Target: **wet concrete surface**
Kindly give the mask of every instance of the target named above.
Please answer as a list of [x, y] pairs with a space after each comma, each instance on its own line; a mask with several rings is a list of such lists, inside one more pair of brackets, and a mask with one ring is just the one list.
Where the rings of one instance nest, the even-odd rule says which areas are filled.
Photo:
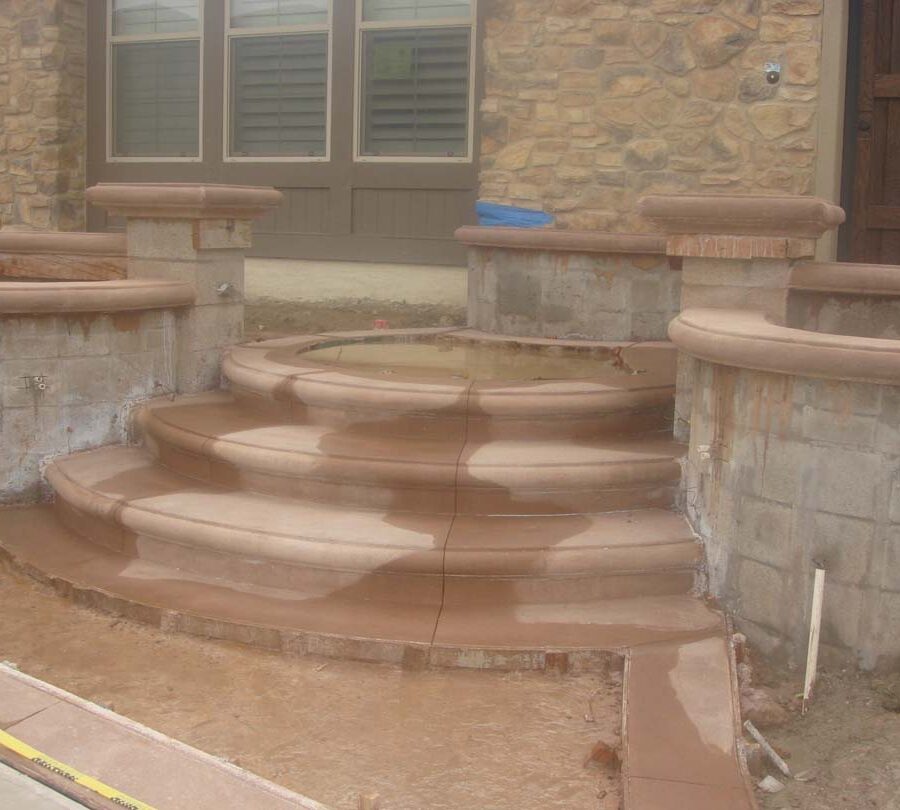
[[338, 366], [345, 369], [385, 374], [395, 373], [430, 379], [505, 380], [533, 380], [589, 378], [618, 373], [609, 352], [569, 351], [549, 351], [544, 348], [531, 348], [518, 343], [488, 343], [456, 340], [451, 336], [434, 336], [411, 341], [392, 340], [355, 342], [345, 341], [300, 352], [298, 360]]
[[313, 658], [293, 658], [228, 644], [166, 634], [73, 605], [5, 566], [0, 571], [0, 658], [14, 662], [25, 672], [104, 705], [124, 715], [340, 810], [355, 808], [359, 793], [379, 793], [384, 810], [418, 810], [467, 807], [489, 810], [587, 808], [610, 810], [619, 807], [618, 775], [582, 763], [598, 739], [614, 740], [620, 726], [621, 686], [617, 676], [459, 671], [404, 671], [393, 667]]

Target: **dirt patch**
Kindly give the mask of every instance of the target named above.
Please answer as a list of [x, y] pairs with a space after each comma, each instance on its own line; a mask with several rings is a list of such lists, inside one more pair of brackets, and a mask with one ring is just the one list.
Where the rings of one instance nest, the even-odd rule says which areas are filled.
[[[771, 773], [787, 785], [784, 790], [774, 795], [760, 795], [761, 808], [772, 810], [900, 810], [900, 673], [885, 678], [847, 672], [822, 673], [817, 686], [815, 698], [807, 715], [803, 718], [795, 708], [787, 725], [764, 732], [767, 738], [778, 750], [790, 755], [787, 761], [793, 773], [803, 780], [786, 780], [776, 772]], [[779, 687], [782, 697], [789, 701], [802, 690], [802, 680], [793, 678]]]
[[15, 662], [23, 671], [68, 690], [340, 810], [354, 810], [359, 792], [380, 793], [384, 810], [437, 810], [466, 807], [511, 810], [561, 809], [617, 810], [620, 800], [618, 777], [601, 765], [582, 765], [598, 739], [615, 740], [620, 724], [621, 685], [619, 676], [453, 671], [410, 672], [386, 666], [312, 658], [293, 658], [231, 644], [167, 634], [73, 605], [6, 566], [0, 566], [0, 658]]
[[259, 334], [306, 334], [327, 331], [339, 331], [372, 329], [376, 320], [385, 320], [390, 328], [409, 328], [461, 326], [466, 324], [466, 308], [440, 304], [393, 302], [367, 298], [324, 301], [288, 301], [276, 299], [259, 298], [245, 303], [245, 333], [248, 340]]

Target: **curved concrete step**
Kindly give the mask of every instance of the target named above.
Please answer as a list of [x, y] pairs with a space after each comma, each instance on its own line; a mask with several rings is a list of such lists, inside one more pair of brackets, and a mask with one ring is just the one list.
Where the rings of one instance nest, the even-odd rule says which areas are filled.
[[338, 593], [393, 600], [439, 604], [445, 589], [475, 602], [541, 602], [689, 592], [700, 549], [681, 517], [656, 509], [608, 515], [501, 518], [459, 517], [348, 509], [221, 488], [181, 476], [156, 465], [144, 452], [134, 448], [114, 447], [72, 455], [54, 462], [46, 473], [57, 494], [60, 517], [72, 530], [124, 555], [245, 584], [324, 594]]
[[722, 618], [701, 601], [686, 595], [676, 595], [517, 606], [440, 605], [385, 598], [369, 599], [356, 592], [322, 594], [239, 583], [207, 573], [200, 574], [155, 561], [135, 559], [87, 541], [63, 526], [49, 506], [4, 510], [0, 530], [0, 550], [28, 572], [52, 584], [58, 591], [84, 604], [175, 631], [247, 643], [294, 654], [306, 653], [408, 664], [486, 668], [543, 668], [548, 649], [567, 656], [572, 666], [587, 666], [603, 657], [603, 650], [617, 650], [658, 641], [700, 639], [722, 631]]
[[[661, 431], [671, 426], [674, 391], [674, 353], [670, 343], [646, 343], [632, 349], [626, 344], [588, 344], [622, 351], [623, 358], [641, 351], [641, 374], [609, 372], [595, 379], [543, 380], [517, 382], [416, 379], [393, 374], [387, 376], [302, 360], [302, 351], [326, 340], [325, 336], [304, 336], [233, 347], [225, 356], [222, 369], [237, 399], [254, 412], [309, 424], [343, 425], [361, 422], [377, 423], [381, 431], [401, 435], [467, 435], [483, 438], [553, 438]], [[455, 335], [470, 335], [484, 341], [498, 338], [460, 330]], [[550, 347], [551, 342], [536, 339], [529, 342]], [[572, 342], [573, 347], [585, 348], [585, 342]], [[560, 350], [555, 341], [551, 350]]]
[[381, 433], [376, 426], [357, 425], [336, 429], [318, 425], [284, 424], [240, 409], [223, 393], [170, 402], [166, 401], [143, 409], [139, 419], [149, 445], [163, 464], [184, 475], [238, 489], [368, 508], [448, 514], [548, 514], [591, 512], [669, 505], [681, 470], [675, 458], [681, 447], [668, 439], [649, 437], [617, 439], [535, 441], [501, 440], [484, 442], [457, 437], [407, 438]]

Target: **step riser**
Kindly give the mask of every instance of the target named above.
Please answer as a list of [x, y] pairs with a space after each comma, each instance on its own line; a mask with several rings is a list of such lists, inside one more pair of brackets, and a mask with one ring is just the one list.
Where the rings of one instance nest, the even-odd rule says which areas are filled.
[[171, 534], [165, 538], [139, 530], [140, 517], [123, 510], [102, 509], [103, 517], [80, 510], [59, 496], [54, 508], [63, 525], [84, 539], [120, 554], [125, 568], [130, 558], [143, 560], [207, 578], [301, 594], [395, 602], [401, 593], [403, 602], [425, 605], [441, 604], [443, 586], [441, 568], [447, 566], [446, 590], [452, 588], [455, 603], [501, 604], [569, 602], [653, 595], [674, 595], [689, 592], [693, 584], [697, 547], [689, 543], [646, 549], [611, 549], [579, 550], [573, 559], [570, 553], [532, 552], [527, 560], [508, 560], [511, 555], [448, 551], [445, 558], [440, 549], [430, 553], [411, 553], [352, 571], [326, 567], [354, 563], [354, 549], [326, 544], [309, 555], [309, 566], [285, 560], [266, 560], [248, 537], [233, 553], [203, 545], [187, 526], [171, 526]]
[[[388, 511], [442, 514], [499, 515], [590, 513], [650, 507], [670, 508], [674, 502], [673, 464], [664, 464], [655, 472], [664, 483], [604, 488], [602, 470], [594, 471], [595, 484], [573, 486], [563, 489], [534, 487], [454, 486], [450, 481], [443, 487], [405, 486], [401, 483], [381, 486], [362, 476], [358, 467], [340, 481], [340, 469], [311, 469], [308, 477], [297, 477], [296, 473], [280, 475], [238, 467], [231, 463], [184, 451], [164, 442], [154, 441], [147, 444], [161, 464], [176, 473], [227, 489], [242, 490], [288, 498]], [[580, 483], [591, 477], [578, 470]]]
[[520, 579], [499, 578], [483, 580], [471, 577], [448, 577], [445, 584], [444, 604], [448, 606], [490, 606], [498, 612], [519, 605], [574, 603], [651, 596], [670, 596], [690, 593], [694, 585], [695, 571], [689, 570], [655, 573], [647, 572], [596, 577], [524, 577]]
[[486, 441], [504, 439], [541, 441], [566, 439], [632, 436], [671, 432], [673, 417], [673, 400], [668, 394], [660, 405], [652, 398], [647, 402], [636, 401], [622, 411], [610, 412], [602, 410], [570, 413], [565, 410], [566, 403], [549, 402], [535, 414], [505, 413], [499, 408], [495, 414], [485, 413], [474, 400], [468, 411], [420, 413], [350, 407], [334, 408], [302, 403], [296, 400], [275, 400], [232, 385], [231, 390], [238, 404], [248, 412], [263, 417], [288, 423], [319, 425], [341, 429], [351, 426], [370, 426], [382, 434], [408, 438]]
[[[240, 489], [279, 496], [376, 509], [446, 514], [548, 514], [603, 511], [672, 504], [669, 492], [680, 478], [680, 467], [674, 459], [660, 454], [594, 462], [584, 459], [568, 464], [557, 460], [529, 465], [513, 461], [506, 465], [488, 462], [476, 442], [455, 448], [451, 442], [434, 447], [433, 462], [425, 454], [415, 459], [341, 456], [328, 450], [329, 436], [322, 436], [314, 453], [299, 449], [285, 450], [271, 445], [259, 446], [243, 431], [214, 438], [167, 422], [167, 408], [144, 409], [137, 420], [143, 430], [145, 444], [160, 462], [174, 472], [229, 489]], [[337, 435], [332, 442], [338, 447], [346, 446], [347, 436]], [[354, 438], [349, 447], [357, 451]]]
[[[343, 570], [315, 567], [229, 553], [192, 544], [189, 537], [181, 537], [179, 541], [150, 535], [83, 513], [67, 504], [56, 505], [56, 512], [64, 526], [84, 539], [121, 554], [123, 569], [127, 569], [129, 560], [141, 560], [158, 564], [179, 572], [201, 576], [206, 579], [272, 589], [286, 596], [295, 593], [305, 600], [335, 596], [355, 600], [397, 601], [400, 594], [404, 603], [426, 606], [439, 606], [442, 598], [441, 553], [436, 551], [433, 555], [411, 554], [401, 563], [422, 571], [433, 569], [433, 574], [380, 570], [376, 565], [370, 570]], [[352, 552], [331, 560], [332, 564], [352, 562]]]

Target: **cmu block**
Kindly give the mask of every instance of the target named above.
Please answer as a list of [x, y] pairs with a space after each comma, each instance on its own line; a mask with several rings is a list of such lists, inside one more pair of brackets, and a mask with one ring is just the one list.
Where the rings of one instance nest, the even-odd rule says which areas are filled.
[[690, 460], [698, 458], [698, 446], [720, 435], [727, 446], [704, 465], [695, 461], [685, 466], [684, 485], [687, 491], [703, 495], [687, 499], [688, 518], [711, 550], [710, 589], [734, 613], [737, 623], [772, 651], [799, 665], [805, 657], [814, 559], [822, 562], [827, 570], [823, 643], [828, 662], [883, 668], [900, 661], [900, 635], [885, 631], [885, 611], [895, 610], [893, 599], [900, 599], [900, 578], [895, 573], [900, 561], [900, 458], [895, 443], [874, 441], [896, 425], [896, 406], [900, 392], [896, 386], [808, 378], [722, 366], [692, 358]]

